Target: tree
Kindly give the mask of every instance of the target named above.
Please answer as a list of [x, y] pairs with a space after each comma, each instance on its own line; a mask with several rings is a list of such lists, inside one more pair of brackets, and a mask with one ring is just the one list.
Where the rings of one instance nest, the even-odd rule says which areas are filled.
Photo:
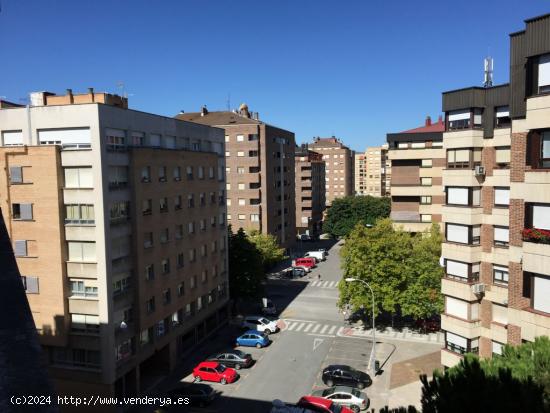
[[377, 219], [382, 218], [389, 217], [391, 206], [391, 202], [389, 198], [382, 198], [367, 196], [348, 196], [350, 197], [338, 198], [333, 201], [332, 206], [328, 209], [326, 218], [323, 225], [324, 231], [329, 233], [334, 236], [347, 236], [360, 221], [364, 225], [374, 225]]
[[[341, 253], [345, 277], [350, 277], [366, 281], [372, 288], [376, 301], [375, 315], [381, 311], [410, 315], [416, 318], [427, 318], [442, 311], [442, 300], [440, 289], [442, 272], [439, 263], [441, 236], [437, 225], [433, 226], [430, 233], [419, 234], [414, 236], [400, 229], [394, 229], [391, 219], [381, 219], [370, 229], [358, 223], [347, 238]], [[366, 286], [359, 282], [341, 282], [339, 286], [340, 292], [339, 307], [350, 304], [354, 312], [362, 307], [371, 308], [371, 294]]]
[[242, 228], [234, 235], [230, 225], [228, 231], [229, 278], [229, 285], [232, 298], [237, 301], [251, 299], [255, 299], [261, 297], [263, 290], [263, 282], [265, 278], [262, 261], [262, 257], [255, 244], [250, 241]]
[[249, 239], [256, 247], [261, 254], [264, 270], [268, 269], [278, 262], [284, 259], [284, 249], [280, 248], [276, 237], [271, 234], [265, 234], [261, 233], [257, 230], [252, 230], [249, 234]]
[[443, 309], [443, 297], [441, 293], [441, 279], [443, 275], [443, 270], [438, 262], [441, 255], [441, 249], [442, 237], [439, 226], [433, 223], [429, 234], [423, 233], [416, 234], [413, 238], [412, 243], [412, 250], [405, 266], [407, 270], [407, 282], [400, 301], [401, 311], [402, 315], [409, 315], [416, 319], [421, 319], [428, 318], [436, 314], [440, 314]]

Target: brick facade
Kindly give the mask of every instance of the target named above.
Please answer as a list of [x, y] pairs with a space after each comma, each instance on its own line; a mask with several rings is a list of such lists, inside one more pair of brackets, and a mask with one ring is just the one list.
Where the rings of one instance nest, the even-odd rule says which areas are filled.
[[509, 282], [508, 286], [509, 296], [509, 307], [516, 309], [522, 309], [530, 306], [530, 299], [523, 297], [523, 272], [522, 267], [520, 263], [510, 262], [509, 265]]
[[524, 200], [518, 199], [510, 199], [509, 216], [509, 245], [514, 246], [520, 247], [523, 245], [522, 236], [522, 231], [524, 228]]
[[480, 271], [480, 282], [485, 284], [488, 285], [492, 284], [492, 278], [493, 280], [492, 271], [492, 264], [487, 262], [481, 262]]
[[485, 224], [481, 224], [481, 237], [480, 244], [481, 242], [482, 251], [485, 252], [489, 253], [492, 251], [494, 234], [494, 230], [492, 225]]
[[510, 178], [511, 182], [524, 182], [525, 177], [526, 161], [526, 153], [527, 133], [513, 133], [511, 140], [511, 159], [510, 168], [511, 166]]
[[479, 342], [479, 356], [483, 358], [491, 358], [492, 356], [492, 343], [490, 339], [486, 337], [480, 337]]
[[492, 304], [490, 301], [486, 300], [482, 300], [480, 306], [480, 314], [481, 326], [485, 328], [490, 328], [492, 317]]
[[495, 166], [496, 158], [496, 152], [494, 147], [484, 147], [482, 151], [482, 164], [484, 167], [486, 176], [493, 176], [493, 170]]
[[483, 186], [481, 190], [481, 205], [483, 208], [483, 213], [486, 214], [491, 214], [494, 203], [494, 188], [489, 186]]
[[515, 325], [509, 324], [507, 327], [507, 340], [508, 344], [513, 345], [517, 345], [521, 344], [521, 327]]

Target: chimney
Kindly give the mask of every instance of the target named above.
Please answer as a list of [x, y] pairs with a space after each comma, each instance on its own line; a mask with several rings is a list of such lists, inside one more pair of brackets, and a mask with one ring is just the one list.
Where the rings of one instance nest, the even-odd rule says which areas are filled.
[[443, 120], [442, 115], [439, 115], [438, 119], [438, 123], [441, 123], [439, 124], [443, 123]]
[[431, 121], [431, 117], [429, 116], [427, 116], [425, 122], [425, 126], [431, 126], [432, 122]]
[[203, 105], [201, 108], [201, 116], [204, 116], [208, 114], [208, 111], [206, 105]]
[[66, 89], [67, 97], [68, 95], [70, 104], [73, 104], [74, 102], [73, 94], [72, 89]]
[[91, 95], [91, 101], [94, 102], [95, 100], [94, 92], [94, 88], [90, 87], [88, 89], [88, 94]]

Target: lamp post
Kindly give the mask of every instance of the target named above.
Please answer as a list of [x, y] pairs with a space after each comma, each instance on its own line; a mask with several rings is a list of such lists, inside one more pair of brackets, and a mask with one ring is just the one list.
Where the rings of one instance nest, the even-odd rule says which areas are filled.
[[376, 343], [375, 334], [375, 303], [373, 290], [367, 282], [363, 280], [354, 278], [345, 278], [345, 282], [360, 282], [367, 286], [371, 293], [372, 299], [372, 346], [371, 353], [369, 359], [369, 363], [368, 368], [374, 375], [376, 374], [375, 359], [375, 347]]

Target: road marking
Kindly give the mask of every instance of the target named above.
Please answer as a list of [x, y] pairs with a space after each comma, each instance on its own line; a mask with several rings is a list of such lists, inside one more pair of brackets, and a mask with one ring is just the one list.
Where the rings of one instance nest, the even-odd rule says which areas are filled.
[[309, 323], [311, 324], [307, 324], [304, 330], [304, 332], [308, 332], [313, 326], [313, 324]]
[[299, 323], [290, 323], [287, 328], [286, 330], [288, 331], [292, 331], [298, 324]]
[[340, 327], [336, 333], [336, 335], [340, 335], [341, 333], [344, 329], [344, 327]]
[[309, 320], [297, 319], [285, 318], [284, 321], [291, 322], [300, 322], [315, 323], [315, 321]]
[[335, 329], [336, 331], [337, 326], [332, 326], [328, 332], [328, 334], [332, 335], [334, 332]]
[[300, 323], [296, 329], [294, 331], [298, 332], [299, 331], [304, 327], [305, 323]]
[[324, 282], [322, 287], [325, 288], [329, 287], [330, 284], [332, 284], [328, 281], [326, 281]]
[[317, 332], [321, 325], [320, 324], [316, 324], [315, 327], [314, 327], [312, 332], [315, 333]]
[[320, 332], [320, 334], [324, 334], [328, 328], [329, 326], [330, 325], [325, 325], [327, 324], [323, 325], [323, 327]]
[[313, 351], [314, 351], [321, 345], [324, 340], [319, 338], [315, 338], [313, 342]]
[[326, 337], [330, 337], [334, 338], [336, 336], [332, 335], [322, 334], [308, 333], [308, 335], [313, 336]]

